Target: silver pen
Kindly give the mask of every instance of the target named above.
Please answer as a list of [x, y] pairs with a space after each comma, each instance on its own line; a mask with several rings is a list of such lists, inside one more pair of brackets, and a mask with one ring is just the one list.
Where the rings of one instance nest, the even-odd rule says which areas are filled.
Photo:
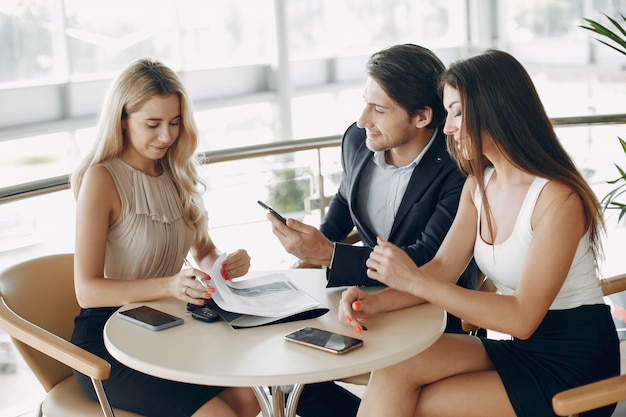
[[[195, 280], [197, 280], [207, 291], [209, 288], [209, 287], [207, 283], [202, 279], [199, 277], [194, 275]], [[185, 258], [184, 261], [184, 266], [187, 268], [194, 268], [190, 261], [187, 261], [189, 260]]]

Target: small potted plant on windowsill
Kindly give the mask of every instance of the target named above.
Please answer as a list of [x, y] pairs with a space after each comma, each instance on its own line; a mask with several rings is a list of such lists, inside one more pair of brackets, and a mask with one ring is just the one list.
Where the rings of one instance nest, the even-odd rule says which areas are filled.
[[[608, 40], [607, 41], [597, 38], [594, 39], [626, 56], [626, 30], [622, 27], [618, 21], [605, 14], [605, 15], [616, 29], [612, 30], [594, 20], [584, 18], [587, 25], [582, 25], [579, 27], [593, 32]], [[626, 197], [626, 170], [614, 163], [620, 175], [617, 179], [608, 182], [609, 184], [614, 185], [613, 189], [602, 198], [601, 202], [605, 210], [613, 209], [614, 210], [619, 210], [618, 224], [626, 214], [626, 203], [622, 198]], [[625, 156], [626, 156], [626, 141], [620, 137], [618, 137], [620, 144]], [[626, 17], [620, 13], [623, 23], [626, 23]]]

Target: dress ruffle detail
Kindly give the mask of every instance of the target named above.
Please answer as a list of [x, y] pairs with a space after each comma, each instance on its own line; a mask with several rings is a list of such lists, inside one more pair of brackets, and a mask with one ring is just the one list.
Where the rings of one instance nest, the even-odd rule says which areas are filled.
[[132, 177], [132, 183], [135, 190], [134, 194], [135, 198], [135, 208], [136, 214], [147, 215], [154, 221], [170, 224], [181, 217], [182, 211], [182, 207], [181, 200], [176, 187], [172, 179], [166, 175], [155, 177], [148, 176], [137, 170], [133, 170]]

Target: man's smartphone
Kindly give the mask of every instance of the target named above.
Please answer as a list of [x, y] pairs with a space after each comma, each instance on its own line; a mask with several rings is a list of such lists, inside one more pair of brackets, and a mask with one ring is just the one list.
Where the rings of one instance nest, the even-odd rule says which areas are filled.
[[286, 224], [286, 219], [281, 215], [269, 206], [263, 202], [259, 200], [258, 199], [257, 203], [267, 210], [274, 216], [278, 219], [284, 224]]
[[133, 323], [155, 331], [161, 330], [183, 324], [184, 320], [181, 318], [153, 308], [148, 306], [143, 305], [132, 309], [122, 311], [118, 311], [118, 316]]
[[320, 329], [307, 326], [292, 332], [284, 336], [285, 340], [319, 349], [336, 354], [342, 354], [364, 345], [363, 340]]

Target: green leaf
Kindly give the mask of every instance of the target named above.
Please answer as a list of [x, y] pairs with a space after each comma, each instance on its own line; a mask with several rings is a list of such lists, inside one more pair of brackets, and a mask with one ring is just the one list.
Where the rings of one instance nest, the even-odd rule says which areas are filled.
[[626, 141], [625, 141], [620, 137], [618, 137], [618, 139], [620, 143], [625, 154], [626, 154]]
[[[605, 14], [603, 15], [612, 23], [616, 30], [615, 32], [594, 20], [585, 18], [583, 20], [589, 25], [581, 25], [578, 27], [591, 31], [607, 38], [616, 43], [619, 47], [610, 44], [603, 40], [597, 38], [593, 38], [618, 52], [626, 55], [626, 31], [616, 20]], [[621, 18], [626, 22], [626, 17], [620, 13]]]
[[[626, 55], [626, 30], [622, 27], [618, 21], [605, 14], [604, 15], [615, 28], [615, 32], [603, 25], [591, 19], [583, 18], [587, 25], [580, 25], [581, 28], [591, 31], [616, 43], [618, 46], [607, 43], [605, 40], [594, 38], [601, 43], [613, 49], [622, 54]], [[617, 200], [626, 196], [626, 170], [614, 163], [614, 165], [621, 176], [613, 180], [606, 182], [616, 187], [603, 197], [600, 203], [605, 211], [611, 209], [620, 211], [618, 219], [618, 224], [626, 214], [626, 204], [618, 202]], [[620, 137], [618, 137], [620, 144], [625, 155], [626, 155], [626, 142]], [[626, 17], [620, 13], [619, 14], [623, 22], [626, 23]]]
[[619, 166], [616, 164], [614, 164], [615, 166], [618, 170], [621, 175], [621, 178], [619, 179], [626, 180], [626, 174], [624, 170]]
[[[593, 39], [595, 39], [599, 42], [625, 55], [626, 55], [626, 49], [625, 50], [623, 51], [612, 45], [611, 45], [608, 43], [596, 38]], [[625, 49], [626, 47], [625, 45]]]
[[[622, 28], [620, 24], [615, 20], [609, 16], [605, 14], [605, 15], [613, 24], [622, 34], [625, 38], [626, 36], [626, 30]], [[626, 17], [620, 13], [620, 15], [626, 24]]]

